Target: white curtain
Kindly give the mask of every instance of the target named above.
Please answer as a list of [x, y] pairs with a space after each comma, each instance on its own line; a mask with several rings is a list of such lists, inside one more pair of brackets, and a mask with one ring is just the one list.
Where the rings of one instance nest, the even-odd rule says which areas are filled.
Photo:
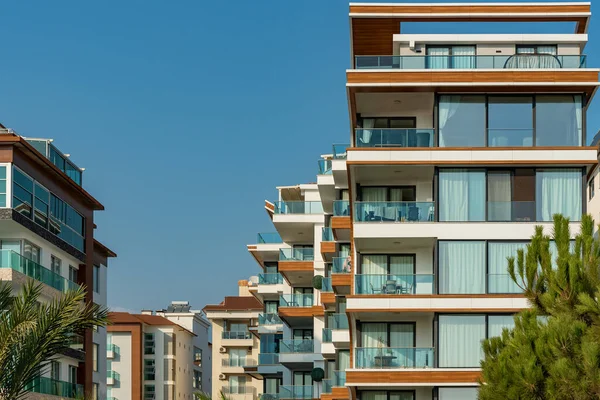
[[501, 335], [504, 328], [513, 329], [515, 325], [514, 320], [514, 315], [489, 315], [488, 318], [488, 337], [502, 336]]
[[510, 173], [489, 173], [487, 182], [488, 190], [488, 221], [501, 221], [503, 222], [512, 220], [512, 205], [511, 200], [512, 196], [511, 177]]
[[372, 130], [374, 126], [375, 122], [375, 119], [369, 118], [365, 119], [363, 119], [363, 125], [362, 134], [360, 139], [362, 143], [367, 144], [369, 144], [371, 140], [372, 134]]
[[383, 323], [366, 323], [361, 325], [361, 346], [367, 348], [372, 348], [387, 347], [388, 340], [387, 331], [387, 324]]
[[343, 372], [350, 368], [350, 354], [348, 350], [342, 350], [338, 351], [338, 371], [342, 371]]
[[440, 294], [483, 294], [485, 291], [485, 242], [481, 241], [467, 241], [463, 242], [457, 241], [439, 241], [439, 256]]
[[414, 348], [414, 325], [410, 324], [402, 324], [394, 323], [390, 325], [390, 347], [395, 348]]
[[368, 275], [387, 275], [387, 257], [384, 255], [363, 255], [362, 258], [362, 264], [361, 273]]
[[575, 110], [575, 116], [576, 120], [575, 123], [577, 130], [575, 134], [575, 140], [571, 143], [576, 146], [582, 146], [582, 132], [583, 132], [582, 128], [583, 118], [582, 101], [582, 97], [579, 95], [574, 95], [573, 98]]
[[452, 46], [452, 67], [456, 69], [471, 69], [476, 68], [475, 46]]
[[362, 187], [361, 192], [362, 206], [357, 209], [360, 217], [363, 217], [372, 213], [374, 217], [382, 217], [384, 212], [387, 196], [387, 189], [382, 187]]
[[485, 316], [457, 315], [444, 315], [439, 317], [439, 367], [444, 368], [459, 367], [479, 367], [480, 361], [483, 357], [483, 352], [481, 346], [481, 341], [485, 339], [486, 335], [485, 328]]
[[485, 171], [470, 171], [462, 169], [442, 170], [439, 175], [439, 208], [440, 206], [439, 215], [440, 221], [485, 221], [486, 180]]
[[536, 193], [537, 221], [552, 221], [554, 214], [559, 213], [573, 221], [580, 221], [582, 214], [582, 175], [581, 170], [575, 169], [538, 170], [536, 180]]
[[449, 68], [450, 52], [450, 48], [438, 48], [432, 47], [434, 48], [427, 48], [428, 68], [433, 69], [445, 69]]
[[439, 119], [438, 123], [439, 129], [439, 147], [445, 147], [444, 134], [444, 128], [449, 119], [456, 113], [460, 106], [461, 96], [459, 95], [448, 95], [444, 96], [441, 96], [439, 103]]
[[439, 388], [439, 400], [477, 400], [478, 396], [478, 388], [464, 388]]
[[508, 273], [508, 257], [514, 257], [516, 265], [517, 250], [521, 249], [526, 250], [527, 243], [504, 242], [506, 243], [490, 242], [488, 245], [488, 293], [496, 293], [502, 294], [511, 293], [520, 293], [521, 289], [513, 282]]

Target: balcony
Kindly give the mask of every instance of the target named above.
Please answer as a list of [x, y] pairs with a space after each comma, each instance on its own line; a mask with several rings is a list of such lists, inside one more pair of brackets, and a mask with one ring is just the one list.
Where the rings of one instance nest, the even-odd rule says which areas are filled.
[[228, 398], [239, 400], [244, 399], [250, 400], [256, 398], [256, 388], [251, 386], [223, 386], [221, 390], [224, 395]]
[[279, 391], [279, 399], [313, 399], [313, 386], [294, 386], [286, 385], [284, 386], [280, 386]]
[[107, 385], [114, 385], [116, 381], [117, 382], [120, 382], [120, 375], [119, 373], [115, 371], [110, 370], [108, 371], [107, 372]]
[[404, 69], [408, 70], [423, 69], [510, 69], [582, 69], [587, 68], [587, 55], [581, 55], [523, 54], [516, 54], [512, 55], [437, 55], [403, 56], [392, 55], [384, 56], [355, 56], [355, 69]]
[[279, 307], [312, 307], [314, 303], [314, 294], [286, 294], [280, 296]]
[[77, 184], [80, 186], [82, 185], [82, 169], [69, 160], [68, 157], [61, 152], [52, 144], [50, 139], [35, 139], [27, 138], [26, 141], [30, 143], [33, 147], [47, 158], [58, 168], [63, 172]]
[[335, 274], [347, 274], [351, 272], [351, 259], [350, 255], [345, 257], [333, 257], [332, 262], [332, 273]]
[[283, 284], [283, 278], [281, 274], [279, 273], [262, 273], [258, 275], [258, 284], [261, 285], [272, 285]]
[[362, 347], [355, 350], [356, 357], [355, 361], [357, 369], [390, 369], [423, 368], [432, 368], [434, 365], [434, 348], [403, 348], [381, 347]]
[[346, 314], [342, 313], [337, 313], [333, 314], [329, 314], [327, 323], [328, 327], [334, 330], [345, 330], [349, 329], [349, 324], [348, 319]]
[[322, 343], [332, 343], [332, 329], [330, 328], [323, 328], [322, 331]]
[[333, 158], [336, 159], [346, 159], [347, 155], [347, 151], [346, 149], [351, 146], [348, 144], [334, 144], [333, 147]]
[[310, 261], [310, 262], [314, 261], [314, 248], [289, 248], [285, 249], [280, 249], [279, 256], [279, 261]]
[[282, 240], [280, 235], [276, 232], [271, 232], [273, 233], [258, 233], [257, 236], [257, 243], [260, 244], [278, 244], [282, 243]]
[[236, 359], [222, 359], [222, 367], [229, 367], [233, 368], [238, 367], [246, 367], [255, 366], [258, 364], [256, 360], [249, 358], [238, 358]]
[[291, 214], [323, 214], [323, 209], [321, 201], [275, 201], [274, 204], [274, 214], [282, 214], [286, 215]]
[[355, 275], [355, 293], [365, 295], [404, 295], [427, 294], [434, 294], [434, 276], [427, 274], [405, 275], [391, 275], [387, 274], [381, 275], [366, 274], [364, 275]]
[[314, 341], [311, 339], [285, 339], [280, 341], [280, 354], [291, 353], [314, 353]]
[[322, 241], [325, 242], [334, 242], [335, 240], [333, 233], [333, 231], [331, 227], [323, 227], [322, 230]]
[[282, 325], [283, 323], [278, 314], [276, 313], [262, 313], [264, 314], [259, 314], [258, 320], [259, 324], [259, 326], [267, 326]]
[[222, 333], [222, 339], [225, 340], [237, 340], [252, 339], [252, 335], [250, 332], [246, 331], [225, 331], [223, 332]]
[[0, 250], [0, 269], [3, 268], [11, 269], [52, 287], [61, 292], [65, 292], [68, 290], [76, 290], [80, 287], [77, 283], [73, 282], [32, 261], [11, 250]]
[[263, 365], [267, 365], [269, 366], [274, 365], [278, 365], [279, 363], [279, 353], [260, 353], [258, 357], [258, 364], [262, 366]]
[[432, 148], [434, 145], [434, 129], [363, 129], [355, 128], [356, 147], [363, 148], [383, 148], [387, 147], [416, 148]]
[[332, 278], [328, 277], [326, 277], [322, 279], [321, 293], [333, 293], [332, 280]]
[[337, 200], [335, 201], [334, 202], [334, 209], [333, 216], [336, 217], [340, 216], [338, 217], [348, 216], [350, 215], [349, 206], [349, 201], [347, 200]]
[[377, 222], [432, 222], [435, 218], [435, 206], [434, 202], [355, 202], [354, 219], [355, 222], [366, 222], [370, 223]]
[[288, 368], [294, 369], [301, 368], [307, 368], [311, 367], [317, 359], [322, 358], [322, 354], [315, 354], [314, 347], [314, 340], [310, 339], [285, 339], [280, 341], [280, 349], [279, 360], [281, 364]]
[[56, 380], [45, 377], [40, 377], [35, 379], [25, 387], [26, 391], [48, 395], [58, 396], [66, 398], [83, 398], [84, 394], [83, 385], [70, 383], [64, 381]]
[[332, 161], [327, 159], [320, 159], [322, 160], [318, 160], [318, 174], [321, 175], [330, 175], [333, 173], [332, 166]]
[[114, 344], [107, 344], [107, 358], [111, 359], [114, 358], [120, 354], [120, 347]]

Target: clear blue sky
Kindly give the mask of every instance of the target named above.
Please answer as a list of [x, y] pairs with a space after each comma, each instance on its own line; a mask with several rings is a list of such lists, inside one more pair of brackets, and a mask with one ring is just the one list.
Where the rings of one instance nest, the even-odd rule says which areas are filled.
[[[55, 144], [86, 170], [83, 185], [105, 205], [106, 211], [97, 213], [97, 238], [120, 254], [109, 266], [109, 306], [134, 310], [165, 307], [171, 300], [189, 300], [198, 309], [237, 292], [237, 281], [258, 273], [260, 269], [246, 250], [246, 244], [255, 242], [255, 233], [274, 231], [264, 210], [264, 199], [276, 199], [275, 186], [315, 181], [318, 155], [331, 151], [331, 144], [348, 142], [349, 134], [344, 71], [349, 65], [348, 2], [343, 0], [175, 1], [145, 0], [116, 2], [62, 1], [8, 2], [0, 5], [1, 78], [0, 121], [25, 136], [55, 138]], [[462, 24], [459, 30], [465, 33], [507, 32], [520, 33], [529, 27], [536, 32], [572, 32], [562, 24], [511, 24], [503, 29], [494, 24]], [[406, 33], [458, 33], [457, 24], [408, 24], [402, 29]], [[592, 18], [587, 54], [589, 66], [600, 67], [598, 37], [600, 26]], [[588, 112], [588, 138], [600, 128], [599, 98]]]

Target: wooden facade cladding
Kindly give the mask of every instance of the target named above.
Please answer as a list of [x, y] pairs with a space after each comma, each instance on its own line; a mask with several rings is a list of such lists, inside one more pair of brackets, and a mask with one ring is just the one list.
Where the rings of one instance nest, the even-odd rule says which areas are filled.
[[331, 218], [331, 228], [335, 230], [336, 229], [350, 229], [351, 227], [351, 220], [350, 216], [334, 216], [332, 217]]
[[[393, 5], [358, 5], [350, 4], [350, 14], [402, 14], [408, 16], [411, 14], [428, 14], [435, 15], [428, 18], [443, 18], [443, 14], [454, 14], [451, 16], [456, 17], [455, 14], [463, 14], [462, 18], [467, 22], [470, 16], [479, 17], [475, 14], [489, 14], [485, 16], [489, 18], [499, 18], [499, 16], [488, 15], [490, 14], [531, 14], [536, 15], [547, 14], [549, 18], [567, 13], [591, 13], [591, 8], [589, 4], [558, 4], [554, 5], [546, 4], [535, 5], [529, 4], [510, 4], [500, 5], [496, 4], [468, 5], [429, 5], [425, 4], [421, 5], [414, 4], [408, 5], [397, 4]], [[564, 14], [562, 18], [568, 18]]]
[[321, 253], [324, 254], [335, 253], [336, 251], [336, 243], [334, 242], [321, 242]]
[[324, 311], [323, 306], [315, 305], [310, 307], [279, 307], [278, 312], [279, 316], [283, 318], [306, 317], [324, 316]]
[[333, 387], [332, 389], [332, 393], [322, 394], [321, 396], [321, 400], [343, 400], [350, 399], [350, 396], [348, 388], [344, 387]]
[[355, 55], [382, 55], [393, 54], [393, 35], [400, 32], [400, 19], [394, 18], [384, 18], [382, 19], [353, 19], [352, 24], [353, 50]]
[[293, 272], [314, 272], [314, 261], [280, 261], [278, 264], [278, 269], [280, 273]]
[[334, 305], [336, 301], [334, 293], [323, 293], [322, 291], [321, 296], [321, 303], [325, 306], [330, 305]]
[[333, 274], [331, 275], [332, 279], [332, 285], [334, 288], [340, 286], [351, 286], [351, 282], [352, 280], [353, 274], [348, 273], [345, 273], [341, 274]]
[[406, 369], [401, 371], [393, 370], [351, 370], [346, 371], [346, 384], [357, 386], [361, 384], [379, 384], [384, 386], [387, 384], [414, 384], [414, 383], [435, 385], [440, 384], [464, 384], [466, 385], [478, 383], [481, 375], [480, 371], [472, 371], [468, 370], [464, 371], [458, 370], [449, 371], [432, 369], [415, 371]]

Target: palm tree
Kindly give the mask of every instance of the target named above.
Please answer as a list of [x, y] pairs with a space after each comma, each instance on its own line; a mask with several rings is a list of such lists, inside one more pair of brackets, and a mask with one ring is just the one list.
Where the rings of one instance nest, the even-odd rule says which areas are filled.
[[26, 388], [31, 388], [32, 382], [49, 368], [50, 361], [63, 351], [68, 348], [74, 333], [100, 326], [105, 326], [108, 322], [108, 310], [93, 303], [84, 303], [86, 293], [84, 287], [74, 290], [70, 290], [50, 301], [39, 301], [43, 285], [29, 280], [18, 294], [13, 297], [10, 283], [6, 282], [0, 284], [0, 400], [18, 400], [27, 395]]
[[[197, 400], [213, 400], [213, 397], [209, 394], [205, 392], [197, 392], [195, 393], [194, 394]], [[218, 398], [214, 399], [215, 400], [228, 400], [230, 399], [226, 396], [224, 394], [221, 390]]]

